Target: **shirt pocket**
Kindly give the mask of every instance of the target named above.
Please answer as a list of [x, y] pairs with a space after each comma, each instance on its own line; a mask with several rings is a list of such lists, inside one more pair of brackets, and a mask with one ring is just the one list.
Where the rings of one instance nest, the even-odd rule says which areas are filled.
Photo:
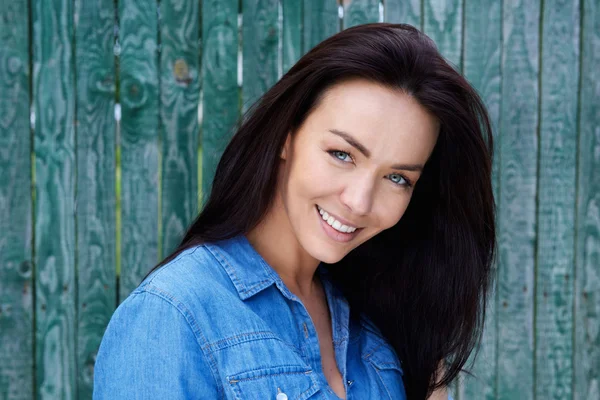
[[375, 371], [379, 379], [382, 386], [389, 398], [394, 400], [405, 399], [406, 397], [403, 381], [403, 372], [399, 362], [395, 354], [386, 346], [381, 346], [374, 352], [368, 356], [367, 361]]
[[300, 365], [287, 365], [246, 371], [238, 374], [227, 376], [230, 388], [236, 400], [272, 399], [275, 400], [301, 400], [310, 398], [319, 391], [319, 388], [312, 370]]

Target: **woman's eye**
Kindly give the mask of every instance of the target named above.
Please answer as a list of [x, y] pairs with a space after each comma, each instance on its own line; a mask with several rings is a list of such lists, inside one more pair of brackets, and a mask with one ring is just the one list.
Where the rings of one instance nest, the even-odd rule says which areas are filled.
[[409, 186], [410, 188], [410, 182], [400, 174], [391, 174], [390, 173], [389, 178], [393, 183], [403, 186]]
[[330, 153], [333, 157], [334, 157], [344, 162], [352, 162], [352, 159], [350, 154], [346, 152], [337, 150], [330, 151]]

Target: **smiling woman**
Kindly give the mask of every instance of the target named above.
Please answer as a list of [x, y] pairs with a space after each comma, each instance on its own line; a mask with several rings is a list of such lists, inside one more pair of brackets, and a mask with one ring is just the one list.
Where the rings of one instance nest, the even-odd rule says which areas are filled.
[[373, 24], [349, 28], [318, 45], [306, 55], [250, 109], [219, 162], [208, 203], [187, 232], [178, 249], [153, 269], [134, 293], [118, 308], [108, 327], [95, 364], [95, 398], [123, 398], [330, 399], [420, 399], [446, 397], [445, 388], [458, 375], [480, 337], [495, 248], [494, 203], [491, 186], [492, 137], [486, 110], [474, 90], [440, 55], [431, 40], [409, 25]]

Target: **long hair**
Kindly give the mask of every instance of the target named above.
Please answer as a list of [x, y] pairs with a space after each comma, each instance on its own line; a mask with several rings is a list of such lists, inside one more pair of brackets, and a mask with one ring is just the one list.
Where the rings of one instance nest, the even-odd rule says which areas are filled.
[[[437, 387], [448, 385], [462, 369], [481, 336], [487, 297], [492, 278], [491, 269], [496, 247], [494, 216], [495, 208], [491, 183], [492, 133], [486, 109], [476, 92], [444, 59], [429, 38], [409, 25], [378, 23], [349, 28], [323, 41], [300, 59], [246, 114], [219, 162], [210, 193], [204, 208], [189, 228], [177, 249], [152, 270], [165, 264], [185, 249], [203, 243], [221, 240], [247, 233], [258, 225], [273, 203], [276, 191], [279, 157], [288, 133], [294, 133], [319, 102], [327, 88], [346, 79], [360, 78], [398, 90], [411, 96], [440, 121], [440, 131], [436, 145], [415, 188], [409, 205], [400, 221], [393, 227], [378, 234], [351, 252], [339, 262], [329, 266], [333, 280], [343, 291], [355, 316], [363, 313], [373, 321], [396, 351], [403, 366], [405, 387], [409, 399], [424, 399]], [[445, 368], [439, 369], [440, 361], [445, 361]]]

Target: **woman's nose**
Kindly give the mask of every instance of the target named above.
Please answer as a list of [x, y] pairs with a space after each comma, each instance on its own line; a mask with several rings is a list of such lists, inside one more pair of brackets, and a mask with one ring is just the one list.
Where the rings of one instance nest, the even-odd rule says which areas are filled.
[[375, 187], [375, 181], [372, 177], [364, 175], [358, 179], [351, 179], [345, 187], [341, 195], [341, 202], [354, 214], [363, 216], [369, 214], [371, 211], [373, 206]]

